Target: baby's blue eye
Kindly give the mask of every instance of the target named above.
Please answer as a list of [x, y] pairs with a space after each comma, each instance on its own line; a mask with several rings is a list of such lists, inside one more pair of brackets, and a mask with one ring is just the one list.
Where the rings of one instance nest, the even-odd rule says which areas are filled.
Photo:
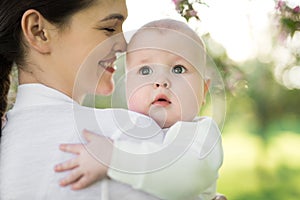
[[182, 65], [176, 65], [172, 68], [172, 72], [176, 74], [181, 74], [186, 72], [186, 68]]
[[139, 69], [139, 74], [143, 75], [147, 75], [152, 74], [153, 71], [152, 70], [149, 66], [144, 66]]

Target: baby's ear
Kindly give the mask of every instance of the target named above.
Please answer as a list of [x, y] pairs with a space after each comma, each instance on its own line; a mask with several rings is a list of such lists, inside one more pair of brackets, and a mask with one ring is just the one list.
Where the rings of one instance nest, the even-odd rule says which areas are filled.
[[31, 10], [28, 10], [23, 14], [21, 24], [24, 37], [28, 45], [40, 53], [45, 54], [49, 53], [50, 51], [50, 46], [49, 41], [50, 41], [48, 25], [50, 24], [39, 12], [33, 9], [29, 9]]
[[204, 93], [205, 97], [206, 95], [209, 90], [210, 85], [211, 81], [209, 78], [206, 78], [204, 81]]
[[209, 78], [206, 78], [204, 81], [204, 86], [203, 99], [202, 104], [203, 106], [206, 102], [206, 96], [209, 90], [210, 85], [211, 81]]

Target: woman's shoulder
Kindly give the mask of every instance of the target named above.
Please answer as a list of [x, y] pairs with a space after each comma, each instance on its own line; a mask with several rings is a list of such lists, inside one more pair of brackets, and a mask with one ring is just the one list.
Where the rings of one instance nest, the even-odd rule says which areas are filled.
[[123, 124], [126, 123], [133, 123], [138, 126], [143, 126], [147, 124], [151, 124], [155, 123], [153, 119], [146, 115], [132, 111], [126, 109], [118, 108], [107, 108], [105, 109], [96, 109], [94, 110], [96, 115], [100, 119], [104, 121], [107, 120], [111, 121], [112, 120], [115, 122]]
[[[106, 109], [87, 109], [87, 111], [91, 113], [85, 113], [84, 115], [79, 117], [84, 120], [88, 124], [95, 128], [94, 130], [99, 130], [104, 133], [110, 133], [109, 135], [113, 134], [117, 132], [125, 132], [130, 135], [140, 135], [144, 133], [146, 134], [161, 131], [161, 129], [154, 120], [147, 116], [142, 114], [125, 109], [113, 108], [108, 108]], [[91, 123], [92, 120], [96, 123]]]

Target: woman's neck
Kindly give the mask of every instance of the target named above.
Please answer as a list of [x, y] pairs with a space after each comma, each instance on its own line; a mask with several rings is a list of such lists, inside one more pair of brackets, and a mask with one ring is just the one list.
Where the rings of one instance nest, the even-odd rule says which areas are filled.
[[74, 94], [73, 91], [73, 87], [71, 86], [69, 86], [61, 81], [57, 80], [53, 79], [55, 78], [49, 78], [49, 76], [44, 77], [43, 73], [36, 73], [25, 70], [24, 70], [21, 68], [19, 68], [18, 71], [18, 77], [19, 85], [26, 84], [41, 84], [56, 90], [68, 96], [78, 103], [80, 103], [83, 98], [82, 95]]

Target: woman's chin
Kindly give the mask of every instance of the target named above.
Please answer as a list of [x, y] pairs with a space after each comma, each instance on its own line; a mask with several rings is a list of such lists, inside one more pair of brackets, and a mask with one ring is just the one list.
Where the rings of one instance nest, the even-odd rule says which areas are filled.
[[111, 81], [110, 83], [100, 84], [98, 86], [95, 92], [98, 95], [108, 96], [111, 95], [114, 90], [114, 83]]

